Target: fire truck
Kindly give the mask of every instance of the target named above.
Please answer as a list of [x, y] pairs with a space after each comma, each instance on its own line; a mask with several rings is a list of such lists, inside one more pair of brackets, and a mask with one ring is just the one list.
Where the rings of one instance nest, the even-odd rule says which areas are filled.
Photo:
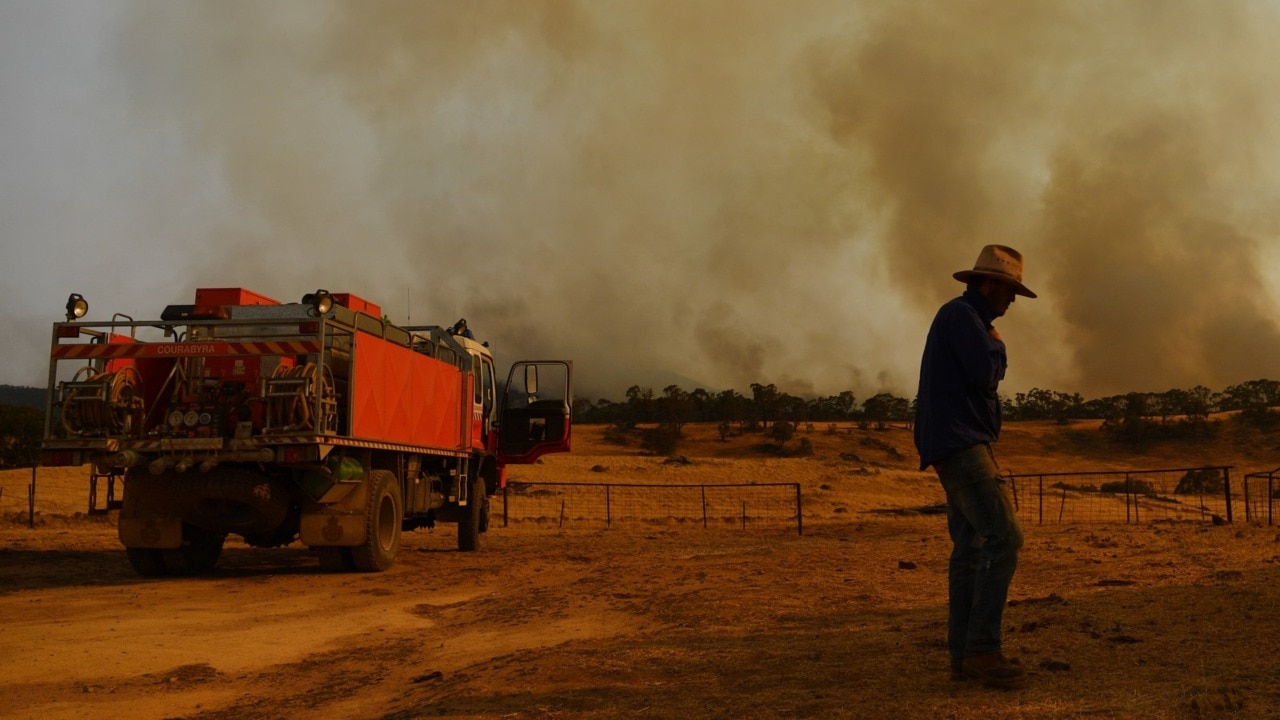
[[[457, 549], [474, 552], [489, 524], [489, 500], [505, 486], [507, 465], [535, 462], [543, 454], [570, 451], [572, 363], [565, 361], [513, 362], [505, 385], [499, 385], [489, 344], [475, 340], [463, 321], [451, 327], [393, 325], [377, 305], [352, 294], [316, 290], [289, 304], [240, 288], [198, 288], [193, 304], [168, 305], [157, 320], [138, 321], [118, 313], [108, 322], [88, 322], [86, 299], [75, 293], [68, 299], [66, 321], [54, 323], [42, 463], [46, 466], [90, 466], [90, 510], [118, 509], [118, 533], [134, 571], [146, 577], [205, 573], [216, 565], [229, 534], [254, 547], [280, 547], [299, 541], [316, 553], [324, 570], [378, 572], [393, 565], [403, 532], [444, 522], [457, 524]], [[99, 484], [107, 487], [105, 507], [96, 508]]]

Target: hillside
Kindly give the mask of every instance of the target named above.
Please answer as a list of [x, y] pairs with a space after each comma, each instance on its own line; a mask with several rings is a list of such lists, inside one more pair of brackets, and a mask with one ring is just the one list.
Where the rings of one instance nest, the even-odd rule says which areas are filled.
[[[1241, 473], [1273, 469], [1280, 465], [1280, 437], [1269, 430], [1243, 425], [1232, 414], [1215, 415], [1203, 436], [1132, 443], [1118, 440], [1100, 431], [1101, 421], [1078, 421], [1064, 426], [1052, 421], [1006, 422], [995, 452], [1003, 470], [1019, 474], [1078, 471], [1140, 469], [1218, 465], [1232, 466]], [[803, 425], [786, 447], [794, 448], [802, 438], [809, 440], [815, 450], [809, 460], [839, 459], [842, 454], [851, 454], [868, 463], [888, 469], [915, 471], [919, 466], [910, 428], [895, 424], [883, 430], [863, 429], [852, 423], [814, 423], [811, 430]], [[692, 458], [761, 459], [772, 456], [760, 447], [771, 442], [764, 433], [737, 434], [722, 442], [715, 425], [686, 424], [683, 438], [675, 454]], [[644, 455], [637, 438], [625, 446], [607, 441], [605, 426], [581, 425], [575, 427], [574, 456]]]
[[10, 385], [0, 385], [0, 404], [32, 407], [44, 411], [46, 406], [46, 394], [45, 389]]

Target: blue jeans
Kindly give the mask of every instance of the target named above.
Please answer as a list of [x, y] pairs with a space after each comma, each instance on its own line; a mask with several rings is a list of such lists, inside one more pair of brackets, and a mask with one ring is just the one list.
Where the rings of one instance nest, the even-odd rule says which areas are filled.
[[949, 561], [949, 609], [948, 642], [953, 666], [959, 665], [964, 657], [1001, 651], [1002, 618], [1009, 586], [1015, 571], [1023, 537], [1008, 488], [1003, 481], [989, 444], [978, 444], [955, 454], [934, 465], [948, 500], [948, 527], [954, 547]]

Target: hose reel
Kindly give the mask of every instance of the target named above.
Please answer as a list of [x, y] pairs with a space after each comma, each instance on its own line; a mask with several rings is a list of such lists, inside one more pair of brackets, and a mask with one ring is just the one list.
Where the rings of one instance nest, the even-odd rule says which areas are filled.
[[86, 436], [109, 437], [135, 436], [141, 433], [145, 413], [141, 378], [134, 366], [126, 366], [117, 371], [103, 372], [92, 366], [85, 366], [76, 372], [72, 380], [60, 384], [60, 423], [67, 436]]
[[[337, 430], [337, 405], [333, 376], [328, 367], [309, 362], [304, 365], [292, 367], [278, 366], [271, 377], [265, 381], [264, 394], [266, 409], [266, 424], [265, 433], [312, 432], [331, 433]], [[319, 402], [319, 413], [317, 417], [317, 398]]]

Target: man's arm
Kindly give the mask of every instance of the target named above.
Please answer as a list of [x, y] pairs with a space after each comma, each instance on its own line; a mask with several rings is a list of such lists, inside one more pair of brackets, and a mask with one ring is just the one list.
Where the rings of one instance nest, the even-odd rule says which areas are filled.
[[986, 390], [994, 387], [1003, 379], [1007, 365], [1007, 358], [1004, 344], [995, 328], [987, 328], [976, 313], [965, 307], [956, 307], [953, 316], [949, 318], [949, 343], [962, 368], [967, 382], [972, 386]]

